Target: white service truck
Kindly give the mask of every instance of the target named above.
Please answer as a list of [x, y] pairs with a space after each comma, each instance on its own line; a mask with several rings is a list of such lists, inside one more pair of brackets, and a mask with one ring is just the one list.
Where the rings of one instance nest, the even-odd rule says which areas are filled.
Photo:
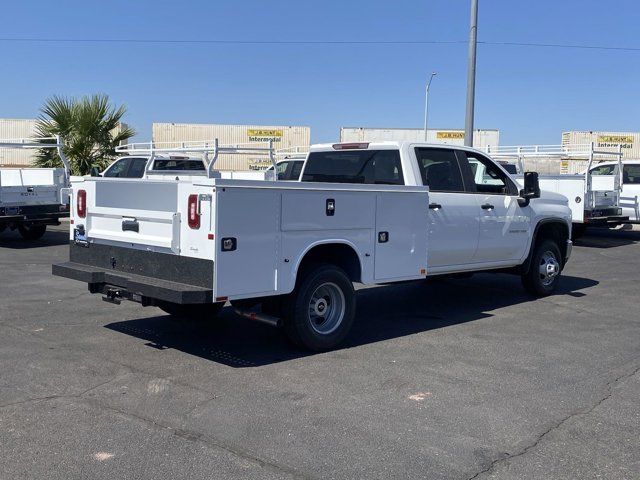
[[[312, 350], [332, 349], [345, 338], [354, 320], [356, 303], [353, 283], [376, 284], [425, 279], [430, 276], [491, 271], [520, 274], [526, 289], [537, 295], [552, 294], [571, 252], [571, 213], [565, 197], [545, 192], [541, 198], [535, 173], [527, 174], [521, 187], [500, 166], [478, 151], [462, 147], [402, 142], [378, 143], [330, 144], [311, 147], [300, 182], [252, 181], [219, 178], [211, 163], [206, 177], [170, 179], [125, 179], [94, 177], [72, 178], [72, 211], [69, 261], [53, 266], [53, 274], [85, 282], [91, 293], [101, 294], [106, 301], [118, 303], [125, 299], [157, 307], [174, 316], [212, 318], [229, 300], [241, 315], [282, 328], [294, 343]], [[474, 182], [470, 161], [480, 161], [502, 183], [488, 186]]]
[[[613, 226], [628, 222], [630, 217], [623, 212], [621, 195], [624, 181], [622, 174], [622, 157], [621, 146], [615, 151], [598, 150], [594, 143], [582, 145], [545, 145], [488, 147], [487, 150], [493, 159], [511, 159], [517, 162], [514, 166], [520, 175], [529, 168], [524, 164], [528, 160], [541, 160], [583, 164], [588, 168], [581, 174], [539, 175], [540, 188], [544, 191], [559, 193], [567, 198], [572, 212], [572, 232], [574, 240], [584, 234], [588, 226]], [[610, 170], [608, 174], [593, 175], [593, 165], [598, 165], [598, 159], [616, 157], [614, 164], [618, 167]]]
[[59, 225], [60, 218], [69, 217], [69, 207], [63, 189], [67, 188], [69, 175], [68, 162], [62, 151], [63, 144], [59, 137], [52, 138], [0, 140], [0, 148], [25, 149], [56, 148], [63, 159], [64, 168], [27, 168], [5, 167], [0, 168], [0, 234], [6, 229], [17, 230], [25, 240], [35, 240], [41, 238], [44, 234], [48, 225]]

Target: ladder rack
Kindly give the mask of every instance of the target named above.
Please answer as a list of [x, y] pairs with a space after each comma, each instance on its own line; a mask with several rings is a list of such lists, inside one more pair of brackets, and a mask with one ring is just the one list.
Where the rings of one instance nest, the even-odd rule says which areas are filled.
[[275, 169], [276, 167], [276, 159], [273, 147], [272, 141], [268, 141], [268, 147], [258, 147], [252, 144], [220, 145], [218, 139], [216, 138], [211, 141], [164, 142], [146, 142], [132, 143], [115, 147], [116, 152], [126, 155], [142, 155], [149, 156], [145, 170], [148, 174], [153, 163], [154, 157], [159, 154], [184, 153], [197, 153], [203, 155], [203, 159], [207, 164], [207, 177], [213, 178], [213, 167], [220, 154], [245, 154], [250, 153], [268, 155]]
[[65, 173], [65, 182], [68, 186], [70, 175], [70, 163], [63, 150], [65, 145], [61, 136], [54, 136], [52, 137], [28, 138], [0, 139], [0, 148], [12, 148], [16, 149], [20, 148], [29, 149], [40, 149], [53, 148], [57, 149], [58, 154], [63, 164]]

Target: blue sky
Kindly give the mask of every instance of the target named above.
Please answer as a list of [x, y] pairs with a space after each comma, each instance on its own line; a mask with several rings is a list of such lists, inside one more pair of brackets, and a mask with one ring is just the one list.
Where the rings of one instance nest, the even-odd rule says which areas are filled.
[[[150, 138], [152, 122], [217, 123], [311, 125], [313, 142], [337, 140], [339, 126], [420, 127], [423, 121], [424, 82], [430, 71], [438, 71], [431, 90], [429, 126], [436, 128], [464, 128], [467, 49], [466, 43], [381, 45], [325, 44], [169, 44], [22, 42], [0, 40], [0, 57], [4, 65], [0, 77], [0, 118], [33, 118], [46, 97], [56, 94], [71, 96], [102, 92], [128, 107], [127, 122], [139, 131], [138, 139]], [[129, 39], [283, 41], [464, 41], [468, 38], [469, 0], [361, 1], [167, 1], [23, 1], [4, 4], [1, 38]], [[562, 130], [640, 130], [640, 51], [625, 51], [489, 45], [478, 46], [476, 128], [500, 128], [502, 144], [560, 143]], [[592, 0], [480, 0], [478, 40], [488, 42], [526, 42], [640, 47], [637, 33], [640, 3], [630, 0], [607, 2]]]

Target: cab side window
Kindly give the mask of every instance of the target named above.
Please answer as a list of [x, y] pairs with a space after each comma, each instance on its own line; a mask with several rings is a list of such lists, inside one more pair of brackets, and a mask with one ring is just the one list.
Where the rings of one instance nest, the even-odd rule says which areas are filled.
[[129, 165], [131, 158], [125, 158], [115, 162], [104, 174], [104, 177], [126, 177]]
[[592, 175], [609, 175], [613, 174], [615, 167], [615, 165], [605, 165], [603, 166], [598, 166], [592, 169], [591, 172]]
[[147, 158], [135, 158], [131, 160], [131, 161], [127, 175], [128, 178], [142, 178], [144, 174], [147, 162]]
[[303, 161], [295, 161], [292, 167], [290, 176], [289, 180], [298, 180], [300, 177], [304, 163]]
[[640, 184], [640, 165], [623, 165], [623, 183], [628, 184]]
[[425, 185], [429, 186], [430, 190], [436, 192], [464, 192], [465, 189], [462, 175], [455, 152], [451, 149], [423, 148], [416, 148], [415, 151], [424, 186]]
[[472, 172], [476, 190], [478, 193], [505, 195], [512, 195], [517, 194], [517, 189], [509, 179], [507, 174], [495, 164], [491, 161], [483, 156], [472, 152], [460, 152], [465, 155]]

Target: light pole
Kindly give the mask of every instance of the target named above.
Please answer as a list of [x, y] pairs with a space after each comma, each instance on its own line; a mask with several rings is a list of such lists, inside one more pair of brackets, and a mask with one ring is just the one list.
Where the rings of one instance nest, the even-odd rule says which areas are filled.
[[468, 61], [467, 93], [466, 106], [465, 127], [464, 146], [473, 146], [474, 114], [475, 90], [476, 62], [477, 28], [478, 0], [471, 0], [471, 12], [469, 40]]
[[427, 141], [427, 136], [428, 116], [428, 103], [430, 86], [433, 79], [437, 74], [437, 72], [432, 72], [426, 85], [425, 99], [425, 103], [424, 126], [424, 140]]

